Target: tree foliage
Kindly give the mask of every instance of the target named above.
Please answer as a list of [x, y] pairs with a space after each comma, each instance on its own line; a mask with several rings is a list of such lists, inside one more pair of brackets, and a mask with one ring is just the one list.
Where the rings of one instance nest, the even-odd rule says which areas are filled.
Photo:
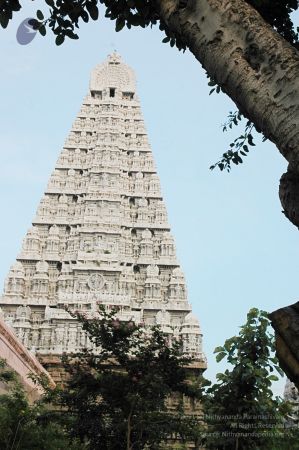
[[53, 413], [40, 402], [30, 403], [24, 390], [19, 382], [15, 372], [9, 369], [4, 361], [0, 359], [0, 381], [6, 385], [8, 392], [0, 395], [0, 450], [78, 450], [83, 449], [82, 445], [74, 441], [71, 443], [66, 432], [66, 423], [62, 422], [60, 416], [58, 421], [55, 420]]
[[[73, 39], [78, 39], [78, 35], [75, 31], [79, 26], [81, 22], [89, 22], [89, 20], [98, 20], [99, 16], [99, 4], [103, 4], [105, 11], [105, 16], [115, 22], [115, 28], [117, 32], [126, 27], [139, 26], [144, 28], [148, 26], [153, 26], [158, 24], [160, 29], [165, 32], [166, 36], [162, 42], [169, 42], [171, 46], [176, 46], [181, 50], [186, 50], [186, 44], [182, 35], [176, 35], [172, 33], [159, 15], [158, 9], [155, 0], [45, 0], [45, 4], [47, 13], [38, 10], [33, 24], [39, 30], [42, 35], [46, 35], [46, 25], [50, 28], [56, 36], [56, 44], [61, 45], [66, 37]], [[291, 13], [299, 8], [297, 0], [243, 0], [253, 6], [271, 26], [275, 29], [287, 40], [293, 45], [298, 46], [298, 34], [294, 27], [291, 18]], [[20, 10], [22, 6], [22, 0], [0, 0], [0, 24], [5, 29], [15, 13]], [[180, 8], [185, 8], [188, 4], [188, 0], [180, 0], [179, 4]]]
[[[214, 385], [195, 374], [190, 367], [191, 360], [182, 354], [180, 342], [171, 343], [158, 327], [147, 329], [131, 321], [122, 322], [117, 319], [115, 311], [108, 313], [101, 309], [101, 317], [87, 320], [83, 315], [74, 315], [79, 319], [93, 344], [93, 349], [63, 357], [63, 365], [67, 375], [64, 385], [51, 389], [45, 385], [47, 396], [42, 402], [30, 406], [23, 391], [17, 384], [10, 394], [0, 396], [0, 449], [84, 449], [119, 450], [183, 448], [187, 442], [193, 442], [196, 448], [204, 443], [206, 449], [273, 450], [299, 449], [298, 429], [287, 428], [286, 416], [291, 412], [289, 404], [272, 395], [271, 385], [282, 372], [274, 355], [274, 337], [269, 330], [269, 320], [266, 312], [253, 308], [248, 312], [246, 324], [242, 326], [238, 335], [226, 340], [224, 345], [214, 349], [218, 363], [225, 358], [232, 368], [218, 374]], [[15, 386], [15, 375], [2, 364], [0, 377]], [[198, 413], [198, 399], [204, 410], [204, 423]], [[189, 406], [188, 415], [185, 409], [187, 399]], [[51, 401], [51, 408], [44, 406]], [[173, 439], [170, 446], [169, 437]]]
[[266, 22], [267, 22], [280, 34], [289, 42], [297, 48], [298, 48], [298, 28], [294, 27], [291, 17], [292, 12], [298, 10], [298, 1], [296, 0], [246, 0], [248, 4], [252, 6], [259, 12]]
[[282, 371], [279, 367], [277, 359], [274, 355], [274, 336], [270, 331], [270, 322], [266, 312], [254, 308], [249, 311], [247, 318], [247, 322], [242, 326], [238, 335], [226, 340], [223, 346], [219, 346], [215, 350], [217, 363], [225, 358], [232, 368], [231, 370], [227, 369], [222, 373], [217, 374], [217, 382], [207, 390], [204, 402], [205, 416], [208, 425], [207, 444], [209, 449], [237, 449], [272, 450], [276, 449], [299, 448], [296, 443], [299, 433], [284, 428], [286, 415], [289, 411], [289, 405], [278, 397], [274, 398], [271, 387], [272, 382], [278, 380], [276, 373], [283, 375]]
[[[236, 138], [230, 143], [229, 148], [222, 156], [221, 159], [211, 166], [210, 165], [210, 169], [213, 170], [217, 167], [222, 171], [225, 170], [228, 172], [230, 172], [232, 164], [238, 165], [243, 163], [243, 158], [249, 154], [249, 148], [255, 146], [252, 133], [255, 128], [253, 123], [247, 120], [246, 123], [243, 134]], [[222, 128], [224, 132], [229, 131], [233, 126], [238, 126], [244, 118], [238, 110], [234, 112], [229, 112], [228, 119]]]
[[187, 367], [191, 360], [182, 354], [181, 343], [177, 341], [170, 343], [166, 337], [157, 326], [148, 330], [132, 321], [122, 322], [117, 319], [115, 311], [107, 312], [102, 308], [100, 318], [87, 319], [80, 314], [76, 315], [93, 344], [94, 348], [69, 356], [64, 355], [63, 364], [67, 374], [65, 386], [57, 388], [54, 392], [48, 389], [48, 399], [63, 411], [67, 410], [72, 417], [70, 432], [71, 436], [79, 438], [89, 449], [114, 450], [163, 449], [167, 449], [167, 439], [171, 436], [175, 439], [178, 435], [181, 441], [191, 440], [196, 441], [201, 433], [196, 417], [184, 414], [184, 399], [195, 401], [200, 396], [199, 381], [196, 377], [190, 378]]

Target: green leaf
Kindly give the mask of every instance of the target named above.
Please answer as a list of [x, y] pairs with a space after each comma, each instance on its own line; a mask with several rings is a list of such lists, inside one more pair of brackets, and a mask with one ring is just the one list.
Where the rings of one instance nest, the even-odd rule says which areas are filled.
[[268, 380], [273, 381], [277, 381], [280, 379], [275, 375], [269, 375], [268, 378]]
[[18, 0], [10, 0], [11, 9], [14, 11], [19, 11], [21, 8], [21, 6]]
[[223, 346], [219, 346], [215, 348], [213, 353], [217, 353], [222, 352], [224, 351], [224, 347]]
[[83, 10], [82, 9], [81, 14], [82, 20], [86, 23], [90, 22], [89, 21], [89, 17], [87, 12]]
[[28, 22], [29, 26], [30, 24], [31, 26], [34, 30], [38, 30], [40, 26], [40, 22], [38, 20], [34, 19], [30, 19]]
[[221, 373], [217, 373], [216, 375], [216, 379], [220, 381], [221, 381], [225, 380], [226, 376], [225, 374]]
[[216, 357], [216, 361], [219, 362], [226, 356], [226, 353], [224, 352], [220, 352]]
[[253, 138], [251, 134], [249, 134], [247, 138], [248, 140], [248, 144], [251, 146], [255, 146], [254, 141], [253, 143]]
[[36, 14], [38, 19], [41, 20], [45, 19], [44, 18], [44, 16], [41, 10], [37, 10]]
[[61, 45], [64, 41], [65, 40], [65, 36], [61, 34], [60, 34], [58, 35], [57, 36], [55, 42], [57, 46]]
[[124, 27], [125, 26], [125, 22], [124, 18], [122, 18], [118, 17], [116, 21], [115, 30], [117, 32], [121, 31]]
[[168, 36], [166, 36], [162, 41], [162, 43], [166, 43], [170, 41], [170, 37]]
[[278, 366], [275, 367], [275, 368], [279, 374], [279, 375], [284, 376], [285, 374], [283, 370]]
[[93, 3], [88, 3], [87, 2], [86, 7], [88, 11], [90, 16], [94, 21], [98, 19], [99, 15], [99, 11], [97, 5]]
[[65, 32], [66, 36], [67, 36], [71, 39], [79, 39], [79, 36], [71, 30], [65, 30]]
[[42, 26], [40, 26], [38, 30], [41, 35], [44, 36], [46, 35], [46, 28], [43, 24]]
[[2, 27], [2, 28], [6, 28], [8, 24], [9, 20], [9, 18], [7, 14], [6, 16], [3, 12], [0, 16], [0, 23]]

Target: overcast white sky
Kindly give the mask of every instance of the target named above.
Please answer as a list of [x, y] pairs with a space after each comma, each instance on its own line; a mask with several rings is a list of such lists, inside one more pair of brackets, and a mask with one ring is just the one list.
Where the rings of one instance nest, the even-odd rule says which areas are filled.
[[[210, 171], [209, 166], [215, 162], [241, 130], [236, 130], [229, 135], [222, 133], [221, 126], [230, 110], [235, 110], [234, 104], [222, 94], [210, 96], [205, 73], [193, 56], [187, 52], [183, 54], [161, 42], [163, 35], [156, 29], [114, 32], [114, 25], [102, 16], [98, 22], [81, 26], [79, 41], [68, 41], [58, 49], [50, 32], [45, 38], [37, 36], [29, 46], [19, 46], [15, 37], [18, 24], [24, 19], [33, 15], [40, 2], [30, 2], [6, 31], [0, 30], [1, 69], [0, 76], [0, 129], [1, 161], [0, 198], [2, 212], [0, 224], [0, 279], [1, 285], [20, 248], [22, 239], [31, 223], [37, 206], [65, 139], [88, 88], [90, 70], [116, 48], [123, 58], [136, 72], [139, 95], [157, 166], [180, 261], [187, 279], [190, 300], [201, 324], [209, 367], [206, 375], [212, 379], [224, 366], [215, 363], [213, 349], [238, 332], [238, 327], [245, 322], [248, 310], [253, 306], [269, 311], [293, 303], [298, 299], [299, 233], [284, 217], [278, 197], [279, 179], [287, 164], [272, 144], [259, 142], [242, 166], [234, 167], [231, 174]], [[281, 392], [283, 385], [282, 381], [276, 388], [276, 392]]]

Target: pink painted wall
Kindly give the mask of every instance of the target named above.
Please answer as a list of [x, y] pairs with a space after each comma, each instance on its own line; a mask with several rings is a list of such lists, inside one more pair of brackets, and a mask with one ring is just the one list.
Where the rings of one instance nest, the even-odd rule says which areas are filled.
[[31, 372], [36, 375], [45, 374], [53, 386], [55, 385], [52, 379], [33, 354], [28, 351], [24, 345], [19, 342], [18, 339], [8, 325], [7, 326], [0, 316], [0, 358], [5, 359], [9, 367], [17, 372], [23, 385], [28, 393], [30, 399], [33, 400], [39, 397], [42, 393], [42, 388], [34, 383], [28, 376]]

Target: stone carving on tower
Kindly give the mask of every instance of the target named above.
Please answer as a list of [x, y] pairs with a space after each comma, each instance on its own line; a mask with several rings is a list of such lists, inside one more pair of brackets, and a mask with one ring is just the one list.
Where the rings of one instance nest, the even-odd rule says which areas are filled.
[[184, 348], [205, 366], [205, 358], [202, 351], [201, 334], [198, 321], [193, 315], [187, 299], [187, 291], [184, 276], [177, 260], [174, 240], [171, 234], [159, 181], [140, 108], [133, 72], [115, 52], [92, 71], [89, 91], [66, 140], [37, 211], [33, 224], [25, 236], [20, 254], [8, 274], [0, 304], [6, 321], [10, 324], [21, 341], [30, 349], [42, 354], [60, 354], [66, 351], [75, 351], [89, 344], [80, 324], [70, 316], [65, 307], [92, 315], [96, 314], [99, 302], [109, 309], [117, 307], [120, 319], [127, 320], [132, 318], [147, 325], [159, 324], [166, 333], [177, 338], [182, 338]]

